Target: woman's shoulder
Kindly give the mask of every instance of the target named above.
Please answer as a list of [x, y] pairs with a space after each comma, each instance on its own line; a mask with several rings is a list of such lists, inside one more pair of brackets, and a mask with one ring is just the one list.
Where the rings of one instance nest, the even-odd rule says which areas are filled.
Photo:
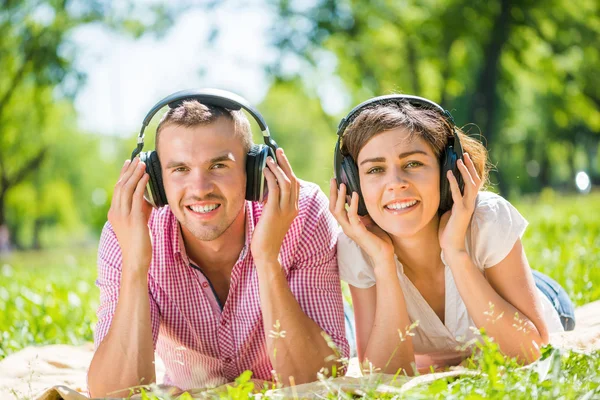
[[493, 221], [503, 218], [518, 211], [516, 209], [510, 202], [503, 197], [493, 192], [486, 191], [482, 191], [477, 194], [476, 204], [473, 216], [474, 220], [481, 222], [492, 220]]
[[508, 254], [516, 242], [523, 234], [527, 226], [528, 222], [508, 200], [495, 193], [482, 191], [478, 195], [474, 212], [469, 229], [467, 244], [470, 248], [470, 253], [480, 269], [488, 268], [497, 264]]
[[375, 277], [371, 261], [367, 254], [350, 238], [341, 230], [338, 234], [337, 249], [337, 257], [340, 275], [341, 279], [351, 285], [360, 288], [367, 288], [372, 287], [375, 283]]

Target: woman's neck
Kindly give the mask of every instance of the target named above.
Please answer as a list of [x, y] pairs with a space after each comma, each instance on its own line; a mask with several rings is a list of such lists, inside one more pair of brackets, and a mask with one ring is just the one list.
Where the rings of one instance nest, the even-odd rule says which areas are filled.
[[441, 251], [438, 234], [439, 219], [436, 215], [427, 225], [414, 235], [407, 237], [398, 237], [392, 236], [395, 253], [405, 270], [409, 274], [417, 277], [427, 275], [437, 271], [443, 266], [440, 255]]

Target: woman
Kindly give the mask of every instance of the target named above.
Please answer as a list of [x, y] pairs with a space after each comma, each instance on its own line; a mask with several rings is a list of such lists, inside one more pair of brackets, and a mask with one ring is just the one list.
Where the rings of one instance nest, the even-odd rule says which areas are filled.
[[[456, 365], [470, 354], [469, 343], [477, 339], [477, 329], [483, 328], [498, 344], [503, 353], [528, 363], [540, 357], [540, 347], [548, 343], [548, 333], [563, 330], [563, 324], [574, 325], [572, 306], [561, 287], [549, 278], [530, 270], [520, 239], [528, 223], [510, 203], [496, 194], [480, 191], [487, 179], [487, 153], [481, 143], [467, 136], [456, 127], [449, 113], [429, 100], [412, 96], [392, 95], [373, 99], [356, 107], [340, 124], [338, 144], [336, 148], [336, 177], [330, 186], [330, 209], [343, 229], [338, 242], [338, 259], [341, 278], [349, 283], [355, 313], [357, 348], [360, 361], [366, 359], [386, 373], [394, 373], [400, 368], [409, 374], [414, 373], [413, 362], [421, 372], [435, 366]], [[546, 290], [548, 286], [558, 289], [554, 292]]]

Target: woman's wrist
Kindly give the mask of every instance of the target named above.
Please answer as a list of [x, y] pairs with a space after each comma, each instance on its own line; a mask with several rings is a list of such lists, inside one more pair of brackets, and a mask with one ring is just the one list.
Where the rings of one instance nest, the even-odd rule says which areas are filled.
[[465, 248], [456, 248], [443, 248], [442, 250], [444, 262], [451, 268], [463, 266], [468, 261], [470, 257]]
[[373, 264], [376, 280], [383, 279], [388, 279], [393, 276], [396, 276], [396, 270], [397, 270], [394, 256], [393, 254], [390, 256], [385, 256], [381, 255], [375, 258], [371, 257]]

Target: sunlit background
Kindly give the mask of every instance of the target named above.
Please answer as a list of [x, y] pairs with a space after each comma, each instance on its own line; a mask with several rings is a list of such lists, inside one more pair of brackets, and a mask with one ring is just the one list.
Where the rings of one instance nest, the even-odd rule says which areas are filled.
[[[426, 1], [271, 0], [267, 1], [38, 0], [0, 0], [0, 357], [31, 343], [90, 341], [98, 295], [93, 285], [95, 250], [122, 161], [130, 154], [143, 119], [152, 104], [170, 93], [187, 88], [213, 87], [230, 90], [247, 98], [263, 113], [277, 142], [284, 147], [298, 176], [326, 188], [331, 174], [337, 123], [355, 104], [374, 96], [398, 92], [428, 97], [452, 111], [456, 122], [487, 145], [494, 168], [490, 188], [511, 200], [531, 223], [523, 240], [531, 265], [560, 280], [578, 304], [600, 298], [600, 244], [600, 75], [600, 6], [597, 0], [527, 2], [446, 0]], [[152, 129], [147, 130], [147, 148], [153, 147]]]

